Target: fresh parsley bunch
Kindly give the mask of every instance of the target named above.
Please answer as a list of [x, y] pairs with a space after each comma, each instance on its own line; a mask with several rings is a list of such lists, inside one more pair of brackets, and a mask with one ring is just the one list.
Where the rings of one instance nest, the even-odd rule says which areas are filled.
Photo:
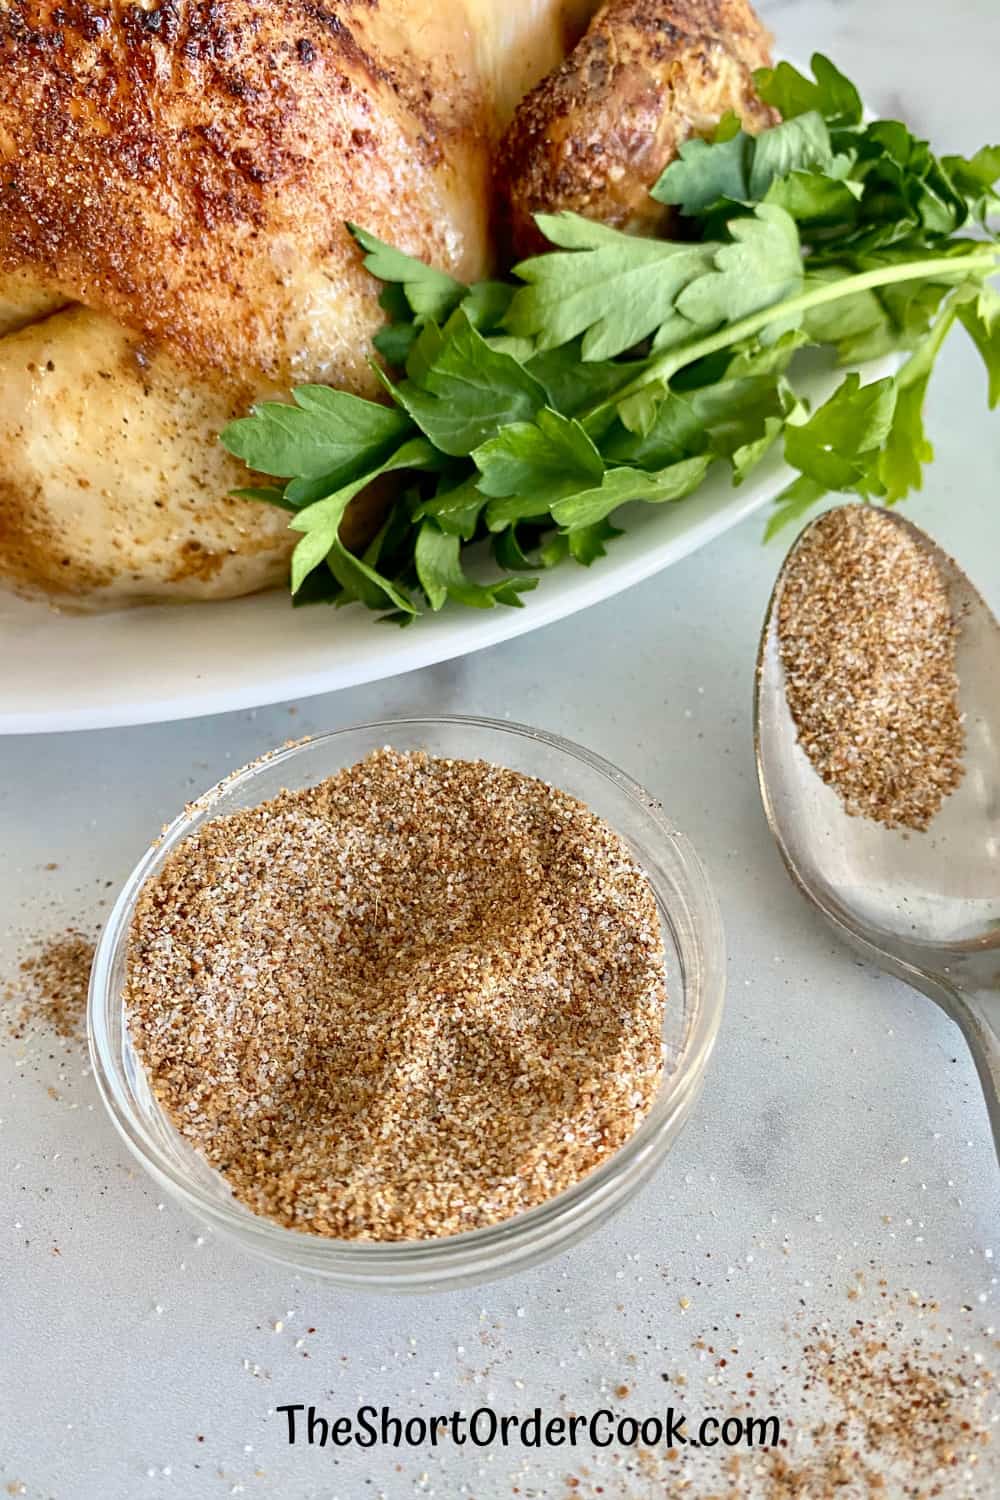
[[[520, 604], [535, 571], [569, 558], [589, 566], [619, 533], [610, 518], [626, 501], [673, 502], [696, 490], [713, 462], [727, 463], [738, 485], [777, 443], [798, 476], [780, 498], [769, 533], [833, 490], [893, 503], [921, 485], [922, 467], [933, 455], [921, 420], [925, 393], [937, 354], [953, 322], [964, 324], [987, 365], [990, 407], [1000, 403], [1000, 294], [987, 282], [1000, 257], [988, 220], [999, 209], [1000, 147], [985, 147], [970, 158], [936, 155], [897, 121], [865, 122], [859, 93], [828, 59], [815, 55], [811, 80], [786, 63], [756, 74], [757, 93], [780, 112], [782, 123], [753, 138], [728, 114], [709, 141], [691, 140], [654, 186], [653, 197], [676, 208], [682, 239], [637, 238], [569, 213], [537, 216], [551, 250], [515, 266], [510, 278], [467, 286], [352, 227], [369, 271], [382, 281], [387, 324], [375, 338], [375, 369], [391, 405], [315, 385], [293, 390], [294, 405], [263, 403], [225, 429], [221, 441], [253, 469], [289, 482], [236, 493], [285, 507], [300, 539], [292, 556], [291, 587], [297, 600], [359, 601], [403, 623], [450, 600], [476, 608]], [[815, 411], [795, 389], [793, 357], [807, 346], [831, 346], [842, 365], [907, 350], [899, 374], [863, 385], [855, 372]], [[398, 470], [401, 490], [377, 536], [360, 557], [345, 549], [338, 532], [349, 501], [373, 479]], [[487, 537], [502, 576], [486, 584], [465, 574], [464, 547]]]

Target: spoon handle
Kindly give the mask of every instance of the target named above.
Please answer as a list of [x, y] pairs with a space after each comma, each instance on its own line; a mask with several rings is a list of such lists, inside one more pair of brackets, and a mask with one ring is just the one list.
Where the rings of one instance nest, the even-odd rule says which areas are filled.
[[962, 1031], [974, 1060], [983, 1089], [997, 1153], [1000, 1159], [1000, 989], [962, 989], [949, 985], [946, 1004], [948, 1010]]

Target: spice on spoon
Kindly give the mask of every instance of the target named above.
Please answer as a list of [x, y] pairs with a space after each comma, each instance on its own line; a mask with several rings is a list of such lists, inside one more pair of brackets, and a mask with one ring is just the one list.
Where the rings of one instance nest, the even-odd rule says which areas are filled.
[[848, 505], [827, 512], [812, 525], [788, 562], [778, 605], [778, 640], [788, 704], [802, 748], [821, 777], [841, 795], [847, 811], [895, 827], [926, 830], [944, 800], [959, 784], [962, 774], [963, 732], [956, 667], [957, 627], [945, 583], [930, 552], [887, 512], [867, 505]]
[[664, 953], [658, 910], [649, 883], [620, 837], [581, 802], [537, 780], [497, 766], [384, 749], [318, 784], [209, 822], [180, 844], [139, 898], [130, 939], [125, 997], [130, 1031], [157, 1098], [184, 1136], [227, 1180], [244, 1205], [289, 1227], [341, 1238], [392, 1240], [434, 1237], [495, 1223], [548, 1199], [586, 1174], [629, 1139], [649, 1109], [661, 1081]]

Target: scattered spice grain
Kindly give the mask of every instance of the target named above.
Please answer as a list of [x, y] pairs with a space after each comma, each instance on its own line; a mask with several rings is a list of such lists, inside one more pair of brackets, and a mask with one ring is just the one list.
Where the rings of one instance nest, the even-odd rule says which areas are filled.
[[19, 1006], [8, 1028], [11, 1036], [22, 1037], [30, 1027], [39, 1025], [53, 1031], [66, 1040], [79, 1040], [84, 1036], [88, 989], [96, 943], [77, 930], [71, 928], [47, 939], [20, 961], [17, 975], [5, 991], [5, 997]]
[[238, 1200], [284, 1225], [336, 1237], [390, 1240], [434, 1237], [498, 1222], [551, 1197], [586, 1174], [626, 1141], [648, 1111], [662, 1076], [663, 944], [656, 903], [647, 880], [618, 835], [579, 801], [533, 778], [497, 766], [384, 749], [312, 788], [284, 792], [262, 805], [207, 822], [179, 846], [140, 897], [130, 938], [126, 990], [130, 1031], [158, 1099], [183, 1135], [227, 1178]]
[[997, 1411], [997, 1389], [991, 1372], [961, 1348], [935, 1348], [921, 1339], [902, 1339], [898, 1325], [881, 1320], [858, 1320], [847, 1331], [815, 1326], [801, 1348], [804, 1400], [815, 1403], [815, 1416], [799, 1428], [794, 1447], [769, 1450], [747, 1477], [747, 1485], [733, 1487], [726, 1500], [759, 1493], [762, 1500], [841, 1500], [851, 1495], [861, 1500], [888, 1500], [896, 1494], [931, 1500], [985, 1494], [976, 1479], [977, 1466], [991, 1439]]
[[762, 1425], [757, 1441], [723, 1455], [719, 1445], [611, 1451], [599, 1454], [588, 1477], [564, 1481], [576, 1500], [604, 1495], [619, 1500], [652, 1500], [667, 1496], [687, 1500], [983, 1500], [997, 1491], [989, 1449], [1000, 1422], [997, 1379], [969, 1338], [984, 1346], [983, 1334], [962, 1317], [954, 1324], [945, 1319], [937, 1302], [913, 1297], [909, 1291], [890, 1292], [882, 1280], [875, 1309], [867, 1316], [813, 1322], [814, 1310], [805, 1306], [785, 1326], [790, 1343], [775, 1374], [764, 1373], [779, 1361], [758, 1349], [754, 1356], [755, 1376], [714, 1357], [723, 1331], [716, 1325], [690, 1343], [700, 1365], [712, 1373], [692, 1383], [682, 1373], [663, 1373], [681, 1408], [723, 1420], [777, 1417], [781, 1426], [777, 1445]]
[[865, 505], [846, 505], [827, 512], [810, 527], [788, 565], [778, 605], [778, 638], [789, 707], [804, 751], [820, 776], [840, 794], [848, 812], [894, 827], [926, 830], [945, 798], [958, 786], [962, 773], [963, 729], [959, 706], [955, 654], [958, 631], [944, 581], [931, 555], [902, 523], [885, 510]]

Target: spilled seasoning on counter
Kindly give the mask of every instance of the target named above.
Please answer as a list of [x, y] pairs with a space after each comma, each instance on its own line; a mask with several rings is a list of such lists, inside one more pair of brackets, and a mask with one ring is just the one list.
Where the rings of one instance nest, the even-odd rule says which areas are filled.
[[[1000, 1424], [1000, 1399], [996, 1377], [980, 1350], [1000, 1349], [992, 1328], [977, 1328], [965, 1307], [949, 1319], [936, 1302], [922, 1300], [913, 1291], [891, 1292], [881, 1280], [865, 1316], [814, 1321], [816, 1309], [804, 1306], [789, 1318], [778, 1350], [750, 1349], [735, 1319], [725, 1327], [714, 1324], [691, 1343], [690, 1375], [674, 1368], [659, 1377], [669, 1390], [668, 1401], [687, 1415], [687, 1443], [668, 1450], [662, 1446], [604, 1451], [564, 1478], [563, 1499], [659, 1500], [667, 1496], [685, 1500], [898, 1500], [977, 1500], [995, 1491], [990, 1446]], [[727, 1452], [719, 1442], [698, 1446], [696, 1422], [705, 1416], [759, 1423], [753, 1445], [744, 1438]], [[632, 1387], [640, 1406], [656, 1411], [656, 1401], [642, 1391], [654, 1370], [643, 1369]], [[781, 1424], [777, 1444], [766, 1426], [771, 1415]], [[663, 1345], [672, 1365], [677, 1356], [676, 1345]]]
[[840, 794], [848, 812], [894, 827], [926, 830], [944, 800], [959, 784], [962, 774], [963, 732], [955, 660], [958, 631], [942, 576], [932, 556], [904, 526], [883, 510], [868, 505], [849, 505], [830, 510], [811, 526], [788, 564], [778, 606], [778, 635], [787, 699], [801, 746], [819, 775]]
[[798, 1432], [799, 1442], [791, 1451], [773, 1450], [762, 1462], [765, 1500], [797, 1500], [805, 1494], [818, 1500], [836, 1500], [848, 1493], [871, 1498], [911, 1493], [926, 1498], [977, 1492], [973, 1476], [985, 1447], [989, 1444], [998, 1395], [991, 1372], [960, 1350], [933, 1350], [916, 1341], [903, 1341], [879, 1322], [859, 1320], [848, 1332], [816, 1327], [802, 1349], [806, 1399], [813, 1393], [820, 1406], [817, 1416]]
[[628, 1139], [649, 1109], [661, 1079], [664, 955], [658, 912], [649, 883], [619, 836], [580, 802], [542, 782], [498, 766], [384, 749], [311, 788], [284, 792], [262, 805], [210, 821], [179, 845], [139, 899], [130, 940], [125, 996], [131, 1033], [157, 1098], [186, 1138], [226, 1178], [244, 1205], [287, 1226], [341, 1238], [394, 1240], [435, 1237], [498, 1222], [548, 1199], [588, 1173]]
[[81, 1040], [85, 1034], [88, 990], [96, 943], [78, 930], [70, 928], [43, 941], [20, 961], [17, 975], [4, 990], [5, 999], [17, 1007], [8, 1026], [9, 1035], [22, 1038], [30, 1027], [40, 1026], [52, 1031], [65, 1040]]

